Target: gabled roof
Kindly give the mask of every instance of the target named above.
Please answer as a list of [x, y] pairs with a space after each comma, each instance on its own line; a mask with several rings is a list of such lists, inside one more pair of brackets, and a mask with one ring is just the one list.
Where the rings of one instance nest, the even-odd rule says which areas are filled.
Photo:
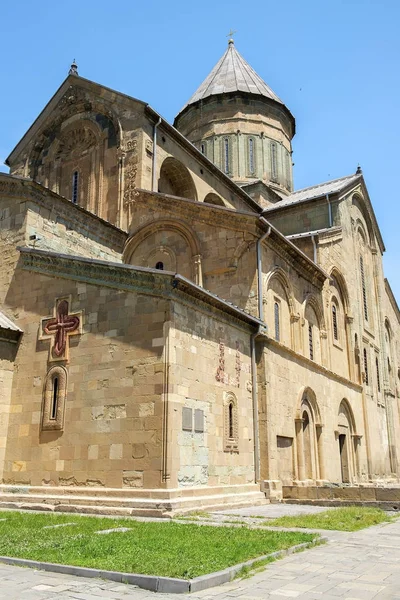
[[362, 176], [361, 174], [355, 174], [322, 183], [317, 185], [302, 189], [292, 193], [286, 198], [272, 207], [268, 207], [265, 212], [278, 208], [324, 196], [327, 194], [333, 194], [342, 192], [349, 186], [361, 180]]
[[304, 203], [311, 202], [315, 200], [322, 199], [326, 196], [336, 195], [337, 198], [350, 192], [358, 186], [362, 186], [365, 208], [376, 235], [381, 252], [385, 252], [385, 247], [374, 211], [362, 173], [361, 169], [358, 168], [355, 174], [323, 183], [294, 192], [287, 198], [270, 207], [264, 209], [262, 214], [269, 218], [283, 210]]
[[180, 113], [188, 106], [206, 98], [210, 96], [238, 91], [250, 94], [260, 95], [283, 105], [285, 105], [273, 91], [244, 59], [235, 48], [233, 40], [229, 40], [228, 47], [226, 51], [207, 77], [190, 99], [181, 110]]

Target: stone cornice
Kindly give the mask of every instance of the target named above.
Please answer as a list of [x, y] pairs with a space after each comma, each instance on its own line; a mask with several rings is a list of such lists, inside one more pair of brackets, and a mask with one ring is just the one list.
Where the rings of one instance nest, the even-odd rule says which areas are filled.
[[190, 222], [197, 221], [218, 227], [222, 227], [239, 231], [247, 230], [256, 237], [260, 234], [258, 222], [258, 215], [251, 213], [204, 203], [194, 200], [187, 199], [141, 189], [136, 189], [139, 193], [132, 204], [134, 205], [143, 204], [147, 210], [150, 204], [154, 205], [159, 210], [167, 211], [172, 216], [176, 217], [177, 209], [177, 205], [179, 205], [179, 211], [184, 213]]
[[[282, 241], [281, 237], [277, 235], [275, 229], [275, 236], [271, 234], [264, 243], [271, 247], [274, 251], [293, 267], [301, 276], [319, 289], [321, 290], [328, 276], [304, 254], [292, 244], [289, 247], [289, 241], [287, 240], [288, 244], [285, 245]], [[296, 248], [297, 252], [293, 249]]]
[[315, 362], [290, 348], [287, 347], [272, 338], [268, 337], [265, 334], [258, 339], [263, 339], [266, 347], [270, 346], [279, 350], [290, 357], [303, 364], [305, 368], [313, 370], [323, 375], [357, 391], [362, 392], [363, 387], [347, 378], [340, 375], [332, 371], [326, 367]]
[[259, 320], [235, 306], [225, 301], [183, 277], [170, 272], [127, 265], [66, 255], [24, 247], [19, 248], [21, 255], [21, 265], [24, 270], [32, 271], [53, 277], [68, 279], [85, 283], [136, 292], [178, 301], [222, 320], [250, 331], [256, 330], [261, 324]]
[[127, 237], [126, 233], [94, 214], [77, 205], [71, 203], [71, 201], [51, 191], [35, 181], [0, 173], [0, 197], [18, 198], [32, 202], [41, 207], [48, 209], [53, 216], [53, 221], [62, 223], [69, 229], [76, 230], [89, 239], [93, 238], [116, 252], [122, 252], [123, 246]]
[[[246, 233], [254, 237], [254, 242], [263, 235], [269, 224], [261, 222], [257, 215], [241, 211], [210, 205], [196, 201], [138, 189], [139, 194], [131, 204], [134, 212], [134, 206], [140, 204], [144, 206], [148, 215], [151, 204], [156, 208], [157, 216], [153, 221], [161, 219], [158, 213], [168, 211], [168, 215], [175, 219], [178, 205], [180, 215], [187, 219], [188, 223], [202, 222], [211, 226], [220, 227]], [[275, 228], [271, 225], [271, 233], [266, 243], [308, 281], [321, 288], [327, 278], [327, 274]], [[145, 224], [150, 224], [153, 220], [148, 219]]]

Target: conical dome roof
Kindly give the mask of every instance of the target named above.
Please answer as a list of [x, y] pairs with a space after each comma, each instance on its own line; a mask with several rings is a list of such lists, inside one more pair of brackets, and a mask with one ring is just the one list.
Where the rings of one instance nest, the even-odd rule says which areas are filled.
[[238, 91], [250, 94], [260, 95], [277, 102], [283, 105], [283, 103], [273, 91], [244, 59], [235, 48], [233, 40], [229, 40], [228, 48], [222, 57], [180, 112], [183, 112], [188, 106], [193, 104], [210, 96]]

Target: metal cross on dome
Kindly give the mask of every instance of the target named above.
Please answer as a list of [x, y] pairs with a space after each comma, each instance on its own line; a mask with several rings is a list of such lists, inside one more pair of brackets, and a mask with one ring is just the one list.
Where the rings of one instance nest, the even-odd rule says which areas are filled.
[[237, 33], [237, 31], [233, 31], [232, 28], [231, 29], [227, 36], [225, 36], [229, 38], [228, 42], [231, 43], [233, 43], [234, 42], [233, 37], [233, 35]]
[[68, 360], [68, 353], [69, 349], [68, 340], [71, 335], [75, 335], [81, 333], [82, 321], [82, 312], [69, 314], [69, 306], [70, 300], [66, 298], [58, 298], [55, 303], [54, 317], [42, 318], [40, 339], [52, 339], [53, 343], [50, 352], [50, 359], [55, 360]]

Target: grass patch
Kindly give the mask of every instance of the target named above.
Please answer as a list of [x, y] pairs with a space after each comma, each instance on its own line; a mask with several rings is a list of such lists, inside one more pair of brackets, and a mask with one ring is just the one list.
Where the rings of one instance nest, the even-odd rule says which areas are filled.
[[287, 516], [263, 522], [265, 526], [278, 527], [320, 529], [344, 531], [354, 532], [383, 522], [393, 520], [383, 510], [376, 508], [352, 506], [333, 509], [314, 514], [295, 516]]
[[[0, 514], [7, 521], [0, 521], [0, 555], [71, 565], [135, 573], [183, 578], [188, 579], [226, 568], [230, 566], [305, 542], [313, 542], [315, 535], [306, 533], [257, 530], [246, 528], [217, 527], [204, 525], [169, 522], [141, 522], [130, 519], [97, 518], [85, 516], [23, 513], [7, 511]], [[131, 531], [97, 535], [95, 531], [127, 526]], [[43, 529], [47, 526], [73, 523], [74, 525]]]

